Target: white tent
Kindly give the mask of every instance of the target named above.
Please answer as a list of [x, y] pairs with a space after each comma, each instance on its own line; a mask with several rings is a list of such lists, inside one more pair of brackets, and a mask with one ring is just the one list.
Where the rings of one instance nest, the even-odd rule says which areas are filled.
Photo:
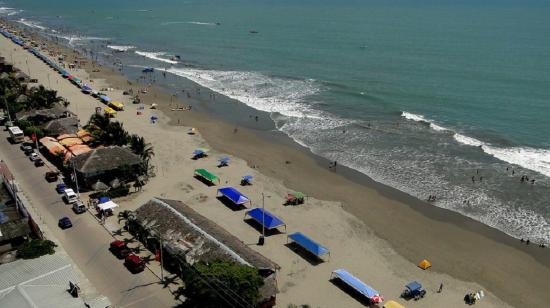
[[112, 201], [107, 201], [107, 202], [99, 204], [98, 206], [100, 210], [107, 210], [112, 209], [116, 207], [118, 207], [118, 205]]

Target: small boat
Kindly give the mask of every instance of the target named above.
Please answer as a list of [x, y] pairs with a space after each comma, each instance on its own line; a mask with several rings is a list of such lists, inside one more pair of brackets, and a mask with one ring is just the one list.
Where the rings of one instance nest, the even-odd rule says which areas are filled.
[[145, 73], [150, 73], [154, 72], [154, 68], [150, 67], [147, 67], [143, 69], [142, 72]]
[[253, 34], [257, 34], [260, 33], [256, 30], [250, 30], [249, 32]]

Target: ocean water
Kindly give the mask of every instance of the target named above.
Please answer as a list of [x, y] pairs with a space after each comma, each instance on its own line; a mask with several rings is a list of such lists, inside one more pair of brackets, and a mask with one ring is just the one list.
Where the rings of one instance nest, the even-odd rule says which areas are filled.
[[[88, 5], [73, 1], [5, 0], [0, 3], [0, 15], [108, 61], [115, 57], [126, 66], [151, 66], [177, 77], [186, 78], [270, 115], [277, 128], [314, 153], [360, 171], [374, 179], [422, 199], [436, 195], [433, 205], [453, 210], [517, 237], [550, 243], [550, 39], [550, 5], [542, 1], [428, 1], [380, 1], [322, 0], [318, 1], [216, 0], [163, 1], [137, 0], [131, 2], [98, 0]], [[519, 181], [524, 175], [536, 180], [535, 185]]]

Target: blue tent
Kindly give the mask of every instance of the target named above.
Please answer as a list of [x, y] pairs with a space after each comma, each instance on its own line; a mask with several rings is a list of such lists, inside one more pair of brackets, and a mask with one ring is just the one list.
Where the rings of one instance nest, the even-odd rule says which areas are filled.
[[102, 101], [106, 102], [110, 102], [111, 100], [108, 96], [104, 95], [100, 95], [99, 97]]
[[286, 225], [281, 219], [267, 211], [261, 208], [255, 208], [248, 211], [244, 214], [249, 216], [260, 224], [265, 225], [263, 226], [269, 230], [282, 226], [285, 226], [285, 232], [286, 230]]
[[98, 201], [100, 204], [103, 203], [110, 201], [110, 198], [108, 197], [103, 196], [105, 197], [99, 197]]
[[376, 303], [383, 301], [383, 299], [379, 292], [375, 290], [348, 272], [342, 269], [338, 269], [333, 271], [331, 275], [331, 279], [335, 277], [339, 278], [343, 282], [357, 291], [369, 299], [371, 302]]
[[288, 239], [289, 238], [302, 247], [308, 251], [312, 253], [318, 257], [320, 257], [328, 253], [330, 254], [329, 250], [325, 247], [317, 243], [308, 237], [303, 234], [299, 232], [298, 232], [288, 235]]
[[229, 199], [234, 203], [236, 204], [241, 205], [245, 203], [250, 202], [250, 199], [244, 195], [234, 188], [232, 187], [223, 187], [219, 189], [218, 188], [218, 193], [222, 194], [224, 196]]

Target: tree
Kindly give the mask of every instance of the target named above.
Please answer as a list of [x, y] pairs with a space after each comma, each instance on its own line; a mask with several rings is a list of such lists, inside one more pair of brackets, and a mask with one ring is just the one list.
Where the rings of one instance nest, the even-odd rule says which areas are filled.
[[37, 139], [44, 137], [44, 133], [43, 130], [38, 127], [34, 126], [28, 126], [23, 130], [25, 135], [30, 136], [31, 136], [34, 134], [35, 134]]
[[259, 298], [259, 289], [263, 284], [263, 280], [255, 268], [227, 261], [219, 260], [208, 263], [200, 262], [189, 267], [183, 277], [186, 286], [181, 290], [181, 294], [187, 298], [186, 303], [190, 307], [203, 307], [208, 308], [227, 307], [229, 302], [231, 306], [240, 307], [255, 307]]
[[123, 128], [123, 124], [115, 121], [109, 124], [104, 131], [103, 142], [107, 145], [115, 145], [120, 146], [127, 145], [129, 140], [129, 135], [125, 129]]
[[50, 255], [55, 253], [55, 247], [58, 247], [53, 241], [47, 240], [33, 239], [33, 240], [26, 242], [17, 248], [17, 257], [25, 259], [33, 259], [48, 254]]
[[130, 136], [129, 141], [130, 139], [130, 147], [133, 152], [137, 155], [139, 155], [144, 162], [144, 167], [146, 173], [149, 169], [149, 164], [151, 159], [155, 154], [153, 148], [150, 143], [145, 142], [145, 139], [142, 137], [134, 134]]

